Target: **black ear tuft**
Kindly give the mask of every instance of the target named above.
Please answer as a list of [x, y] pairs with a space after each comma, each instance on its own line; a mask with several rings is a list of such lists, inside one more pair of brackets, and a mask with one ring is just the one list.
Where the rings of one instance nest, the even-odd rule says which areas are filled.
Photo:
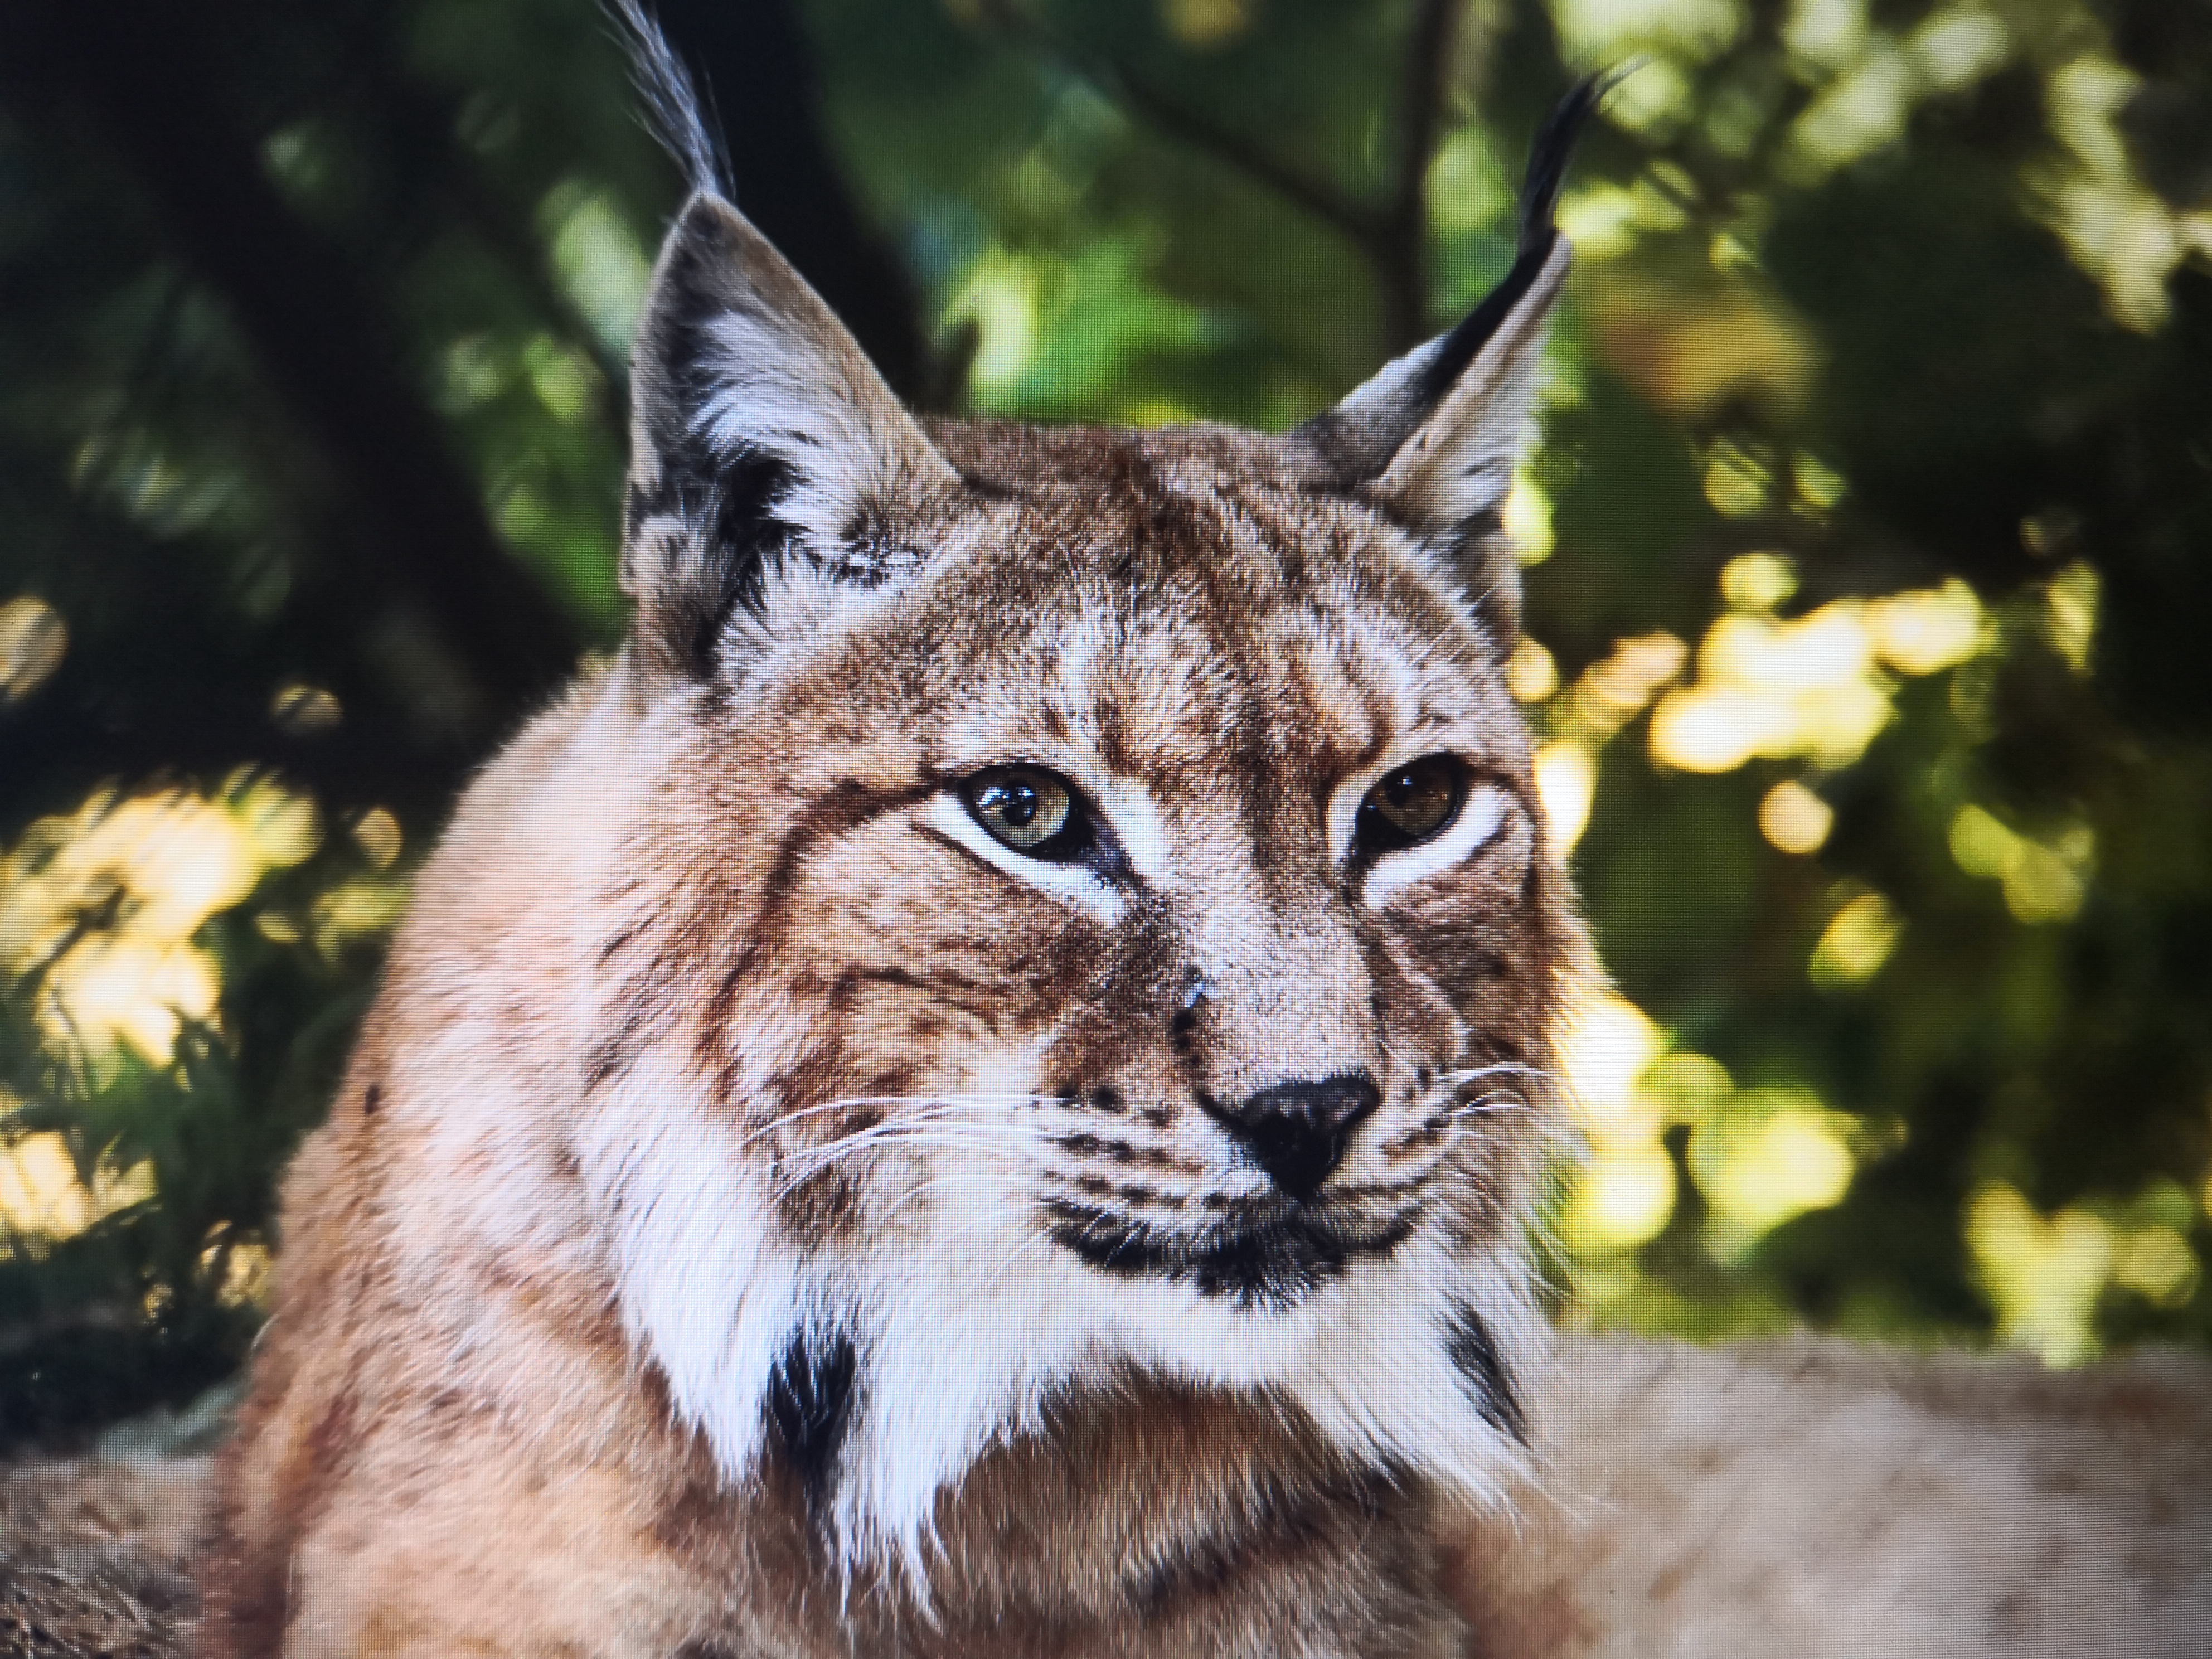
[[1568, 165], [1589, 118], [1622, 76], [1620, 71], [1590, 76], [1576, 84], [1557, 104], [1534, 138], [1519, 204], [1519, 252], [1547, 253], [1557, 232], [1553, 222], [1557, 199]]
[[1464, 319], [1430, 346], [1435, 355], [1422, 366], [1413, 387], [1413, 402], [1424, 409], [1433, 406], [1448, 392], [1477, 354], [1528, 295], [1548, 262], [1559, 236], [1553, 217], [1566, 168], [1585, 124], [1616, 77], [1592, 76], [1577, 83], [1557, 104], [1534, 137], [1520, 198], [1516, 258], [1506, 275]]
[[684, 171], [690, 192], [731, 195], [727, 155], [710, 112], [711, 104], [641, 0], [606, 0], [630, 58], [634, 81], [654, 136]]
[[1612, 81], [1592, 76], [1571, 89], [1536, 134], [1520, 200], [1516, 257], [1505, 276], [1458, 325], [1393, 362], [1333, 407], [1300, 427], [1285, 441], [1291, 459], [1324, 489], [1355, 497], [1389, 516], [1463, 586], [1500, 652], [1510, 649], [1519, 624], [1518, 563], [1498, 532], [1510, 480], [1530, 434], [1547, 317], [1565, 279], [1571, 252], [1553, 223], [1553, 210], [1575, 142]]

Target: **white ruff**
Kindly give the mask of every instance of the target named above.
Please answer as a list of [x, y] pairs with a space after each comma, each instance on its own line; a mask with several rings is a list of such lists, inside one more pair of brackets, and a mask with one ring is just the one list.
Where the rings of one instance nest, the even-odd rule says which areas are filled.
[[1424, 1231], [1385, 1261], [1363, 1261], [1289, 1311], [1242, 1310], [1180, 1284], [1102, 1276], [1045, 1239], [1000, 1160], [983, 1158], [970, 1170], [939, 1166], [930, 1203], [897, 1207], [861, 1247], [807, 1250], [775, 1220], [765, 1158], [703, 1109], [676, 1069], [643, 1055], [630, 1075], [603, 1093], [578, 1141], [586, 1181], [609, 1243], [631, 1340], [664, 1371], [678, 1413], [705, 1435], [726, 1480], [740, 1487], [757, 1477], [773, 1374], [799, 1327], [848, 1333], [857, 1352], [853, 1413], [833, 1471], [830, 1519], [842, 1570], [867, 1562], [901, 1567], [924, 1604], [938, 1500], [991, 1445], [1042, 1426], [1048, 1401], [1124, 1378], [1131, 1366], [1189, 1383], [1246, 1390], [1296, 1409], [1350, 1460], [1419, 1472], [1478, 1505], [1497, 1503], [1522, 1449], [1492, 1423], [1446, 1350], [1455, 1303], [1480, 1313], [1510, 1369], [1534, 1347], [1535, 1323], [1511, 1263], [1453, 1258]]

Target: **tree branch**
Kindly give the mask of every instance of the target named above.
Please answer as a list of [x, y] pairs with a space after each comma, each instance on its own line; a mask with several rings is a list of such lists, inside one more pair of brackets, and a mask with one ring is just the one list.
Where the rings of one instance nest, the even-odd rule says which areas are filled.
[[1246, 175], [1341, 233], [1371, 257], [1391, 229], [1386, 212], [1323, 179], [1304, 173], [1248, 138], [1178, 103], [1119, 66], [1100, 64], [1089, 67], [1069, 65], [1107, 94], [1138, 111], [1155, 127]]
[[984, 0], [980, 10], [993, 29], [1036, 55], [1049, 58], [1111, 101], [1125, 106], [1170, 136], [1246, 176], [1334, 228], [1370, 256], [1386, 227], [1384, 214], [1375, 205], [1321, 179], [1305, 173], [1243, 136], [1184, 106], [1118, 63], [1079, 52], [1007, 0]]
[[154, 0], [118, 0], [92, 9], [65, 0], [15, 0], [0, 24], [0, 62], [25, 98], [62, 94], [94, 116], [144, 185], [173, 243], [226, 300], [270, 379], [313, 434], [383, 566], [380, 584], [412, 598], [455, 659], [471, 666], [495, 715], [504, 720], [540, 697], [569, 672], [579, 642], [571, 621], [508, 556], [490, 532], [473, 481], [445, 447], [436, 426], [398, 370], [398, 334], [372, 300], [346, 255], [293, 216], [263, 174], [252, 141], [234, 125], [221, 97], [222, 44], [203, 15]]
[[1401, 86], [1400, 149], [1378, 261], [1382, 271], [1389, 349], [1395, 354], [1409, 349], [1429, 334], [1426, 179], [1441, 135], [1446, 85], [1463, 0], [1423, 0], [1407, 39]]
[[984, 0], [983, 14], [996, 29], [1062, 66], [1162, 131], [1248, 177], [1334, 229], [1353, 244], [1375, 268], [1382, 293], [1388, 349], [1395, 355], [1419, 343], [1428, 333], [1426, 174], [1438, 143], [1451, 48], [1456, 34], [1462, 0], [1423, 0], [1408, 38], [1401, 82], [1399, 161], [1386, 198], [1376, 203], [1297, 168], [1246, 137], [1176, 101], [1121, 64], [1080, 54], [1006, 0]]

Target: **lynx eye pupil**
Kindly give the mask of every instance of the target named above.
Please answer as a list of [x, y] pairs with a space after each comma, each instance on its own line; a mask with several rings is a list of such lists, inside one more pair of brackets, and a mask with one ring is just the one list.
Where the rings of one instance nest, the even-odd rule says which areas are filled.
[[1060, 862], [1082, 852], [1087, 817], [1079, 811], [1073, 787], [1049, 772], [1028, 768], [996, 769], [971, 779], [963, 791], [970, 814], [985, 830], [1006, 847], [1029, 856]]
[[1371, 855], [1402, 849], [1433, 839], [1455, 819], [1465, 793], [1466, 773], [1460, 763], [1449, 756], [1425, 756], [1387, 775], [1372, 787], [1357, 811], [1353, 842], [1357, 851]]

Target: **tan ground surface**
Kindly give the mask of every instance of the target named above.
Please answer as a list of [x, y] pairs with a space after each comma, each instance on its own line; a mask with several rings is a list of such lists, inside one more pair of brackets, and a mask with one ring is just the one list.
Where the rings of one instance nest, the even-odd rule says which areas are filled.
[[[1464, 1590], [1497, 1655], [1576, 1656], [1577, 1659], [2212, 1659], [2212, 1364], [2191, 1356], [2146, 1355], [2080, 1372], [2051, 1375], [2024, 1361], [1954, 1357], [1913, 1358], [1814, 1340], [1716, 1351], [1608, 1340], [1566, 1340], [1541, 1425], [1549, 1474], [1516, 1527], [1484, 1527], [1467, 1555]], [[0, 1654], [149, 1659], [177, 1652], [189, 1605], [187, 1569], [207, 1500], [207, 1460], [46, 1463], [0, 1471]]]

